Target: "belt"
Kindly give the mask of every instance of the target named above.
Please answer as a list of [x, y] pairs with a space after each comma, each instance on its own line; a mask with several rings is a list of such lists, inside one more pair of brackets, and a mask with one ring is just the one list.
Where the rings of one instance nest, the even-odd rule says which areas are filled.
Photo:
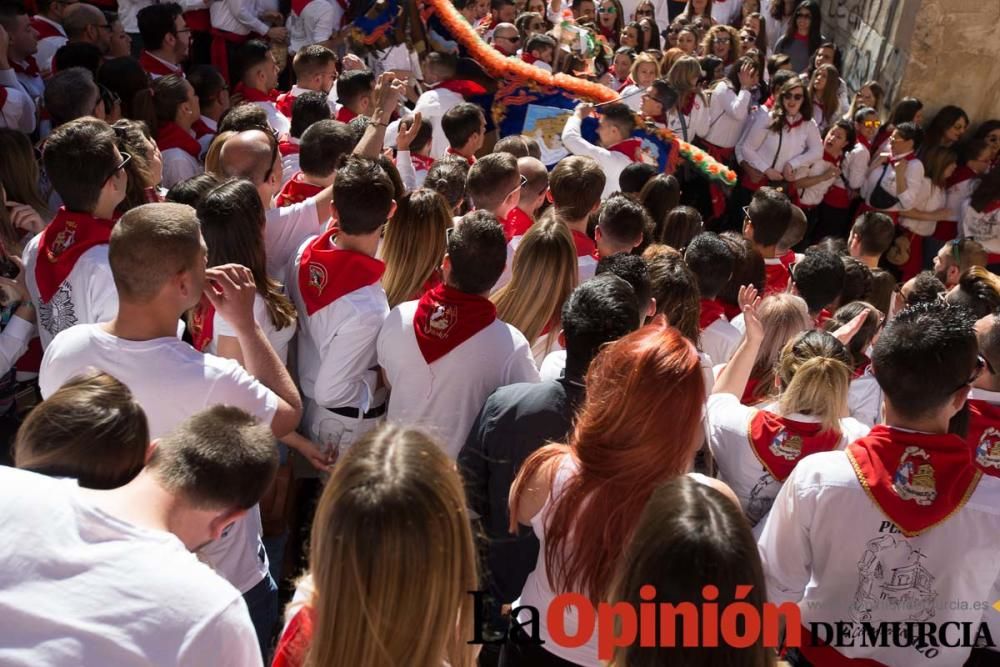
[[[349, 407], [342, 407], [340, 408], [323, 408], [331, 412], [344, 417], [356, 419], [359, 418], [360, 412], [357, 408]], [[373, 408], [361, 415], [362, 419], [371, 419], [383, 416], [386, 411], [386, 402], [381, 405]]]

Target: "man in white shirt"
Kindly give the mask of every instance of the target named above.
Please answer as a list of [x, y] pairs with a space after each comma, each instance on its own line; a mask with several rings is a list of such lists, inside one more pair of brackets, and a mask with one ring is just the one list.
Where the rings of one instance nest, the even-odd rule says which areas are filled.
[[622, 103], [611, 103], [602, 107], [598, 128], [598, 134], [601, 144], [597, 146], [584, 139], [581, 134], [582, 121], [593, 113], [594, 106], [587, 104], [580, 104], [573, 115], [568, 118], [562, 132], [562, 141], [566, 149], [575, 155], [590, 157], [598, 162], [605, 176], [605, 182], [601, 198], [606, 198], [618, 190], [620, 174], [625, 167], [638, 160], [638, 152], [641, 142], [630, 137], [635, 129], [635, 118], [628, 106]]
[[556, 216], [568, 226], [573, 237], [578, 259], [578, 285], [593, 276], [597, 266], [596, 245], [587, 234], [589, 218], [601, 205], [602, 191], [607, 191], [606, 175], [599, 163], [592, 158], [581, 156], [570, 156], [560, 161], [552, 171], [549, 178], [549, 192]]
[[30, 133], [34, 131], [36, 126], [36, 105], [30, 96], [21, 86], [17, 78], [16, 72], [10, 66], [7, 56], [8, 35], [5, 29], [0, 25], [0, 127], [10, 128], [25, 133]]
[[91, 118], [82, 118], [57, 127], [47, 140], [43, 160], [47, 176], [64, 205], [46, 228], [29, 242], [23, 253], [27, 288], [39, 317], [39, 333], [42, 346], [46, 347], [59, 332], [76, 324], [107, 321], [113, 317], [118, 307], [117, 295], [108, 260], [108, 240], [114, 225], [115, 209], [125, 196], [127, 177], [124, 167], [126, 160], [117, 148], [115, 133], [105, 122]]
[[423, 122], [430, 124], [433, 129], [431, 155], [435, 160], [445, 155], [450, 145], [441, 124], [441, 120], [448, 111], [467, 100], [468, 96], [486, 93], [482, 87], [470, 81], [456, 79], [457, 58], [453, 55], [435, 52], [427, 56], [423, 69], [425, 82], [432, 87], [420, 95], [414, 108], [414, 112], [420, 112]]
[[718, 295], [731, 277], [735, 259], [729, 246], [714, 233], [706, 232], [695, 237], [689, 244], [685, 252], [684, 260], [696, 278], [701, 301], [699, 322], [701, 350], [711, 357], [713, 364], [726, 364], [737, 349], [742, 338], [741, 332], [729, 322], [724, 313], [724, 308], [718, 300]]
[[278, 68], [268, 45], [262, 41], [254, 39], [240, 46], [237, 56], [241, 66], [242, 77], [232, 92], [241, 96], [244, 101], [255, 104], [265, 111], [270, 127], [280, 135], [290, 131], [290, 120], [278, 111], [276, 104], [277, 96]]
[[139, 62], [153, 80], [172, 74], [184, 77], [184, 72], [181, 64], [187, 60], [191, 45], [191, 32], [186, 24], [180, 5], [174, 2], [151, 5], [140, 10], [137, 17], [138, 27], [145, 46], [139, 57]]
[[260, 499], [274, 476], [278, 459], [269, 430], [239, 408], [216, 406], [197, 413], [154, 442], [145, 467], [130, 483], [112, 490], [84, 489], [71, 479], [57, 479], [0, 466], [0, 512], [7, 537], [0, 546], [0, 561], [19, 564], [0, 573], [0, 606], [5, 621], [0, 625], [0, 664], [23, 666], [130, 665], [255, 667], [262, 664], [252, 624], [239, 592], [190, 553], [216, 538]]
[[[801, 633], [790, 627], [785, 636], [802, 637], [789, 662], [796, 664], [796, 651], [816, 666], [863, 658], [885, 665], [962, 665], [980, 628], [998, 618], [992, 591], [1000, 569], [1000, 481], [978, 473], [970, 449], [960, 437], [949, 433], [949, 421], [962, 409], [972, 384], [984, 367], [967, 311], [938, 301], [906, 308], [884, 328], [872, 354], [872, 369], [885, 394], [885, 423], [841, 450], [810, 455], [800, 461], [778, 494], [759, 540], [769, 597], [774, 603], [797, 602], [801, 616]], [[823, 639], [834, 641], [830, 646], [819, 645]]]
[[0, 27], [6, 30], [8, 39], [6, 53], [9, 64], [15, 72], [18, 81], [24, 91], [37, 103], [44, 93], [44, 83], [35, 56], [37, 49], [37, 33], [31, 25], [30, 18], [22, 6], [18, 4], [0, 4]]
[[395, 209], [394, 190], [389, 175], [372, 160], [353, 156], [336, 173], [334, 183], [334, 201], [348, 203], [339, 207], [334, 203], [331, 207], [331, 219], [326, 232], [305, 242], [300, 248], [289, 270], [289, 291], [299, 315], [300, 335], [298, 342], [299, 378], [307, 405], [305, 423], [311, 440], [343, 452], [361, 436], [374, 428], [385, 411], [385, 392], [380, 385], [376, 356], [376, 338], [389, 309], [385, 293], [379, 281], [386, 266], [375, 257], [384, 225]]
[[405, 303], [393, 309], [384, 323], [377, 344], [378, 360], [391, 391], [388, 413], [389, 422], [424, 428], [440, 440], [451, 457], [455, 458], [486, 398], [498, 387], [519, 382], [537, 382], [539, 378], [528, 341], [513, 327], [496, 319], [496, 309], [487, 297], [503, 270], [506, 259], [506, 242], [502, 227], [493, 215], [482, 210], [465, 216], [449, 235], [447, 251], [441, 267], [443, 283], [423, 295], [420, 300]]
[[295, 73], [296, 81], [289, 92], [279, 95], [276, 102], [278, 110], [287, 117], [291, 118], [293, 105], [297, 96], [310, 91], [320, 92], [326, 97], [331, 114], [336, 112], [336, 101], [329, 95], [338, 77], [336, 57], [332, 51], [324, 46], [310, 43], [297, 49], [292, 64]]
[[51, 61], [56, 51], [67, 42], [67, 36], [62, 24], [62, 19], [73, 3], [66, 3], [53, 0], [36, 0], [38, 12], [30, 21], [38, 36], [38, 50], [35, 57], [43, 76], [48, 75], [51, 70]]
[[62, 24], [67, 35], [69, 44], [89, 44], [95, 46], [105, 55], [110, 51], [112, 30], [111, 25], [102, 11], [95, 6], [83, 3], [77, 3], [66, 11]]
[[[249, 270], [234, 264], [206, 270], [206, 250], [194, 210], [184, 205], [160, 203], [133, 208], [115, 225], [107, 252], [118, 296], [118, 310], [110, 322], [72, 327], [54, 339], [43, 357], [39, 381], [43, 396], [48, 396], [71, 377], [90, 367], [110, 374], [127, 386], [148, 417], [151, 437], [163, 436], [192, 414], [212, 405], [238, 406], [269, 426], [277, 438], [295, 429], [301, 416], [301, 402], [293, 381], [254, 318], [253, 305], [257, 291]], [[200, 556], [246, 596], [263, 650], [269, 640], [277, 614], [276, 587], [268, 575], [267, 560], [261, 543], [259, 510], [251, 503], [249, 513], [234, 523], [221, 538], [206, 545]], [[177, 319], [200, 302], [203, 294], [234, 331], [243, 354], [244, 363], [200, 353], [177, 338]]]

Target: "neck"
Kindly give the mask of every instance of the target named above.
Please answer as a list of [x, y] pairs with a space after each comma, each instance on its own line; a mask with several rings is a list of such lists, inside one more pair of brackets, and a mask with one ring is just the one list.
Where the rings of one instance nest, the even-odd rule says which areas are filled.
[[177, 324], [181, 314], [172, 308], [167, 308], [155, 303], [143, 304], [130, 303], [122, 299], [119, 294], [119, 308], [116, 317], [110, 322], [102, 325], [108, 333], [122, 339], [132, 341], [146, 341], [161, 338], [177, 338]]
[[588, 223], [588, 217], [578, 220], [570, 220], [564, 217], [560, 216], [571, 230], [580, 232], [586, 234]]
[[109, 220], [113, 218], [115, 210], [119, 202], [114, 203], [99, 201], [97, 207], [89, 213], [94, 217], [100, 219], [107, 219]]
[[216, 104], [207, 109], [203, 107], [201, 110], [201, 115], [218, 123], [223, 114], [223, 110], [220, 104]]
[[32, 54], [19, 52], [12, 48], [8, 48], [8, 60], [20, 63], [26, 62], [27, 60]]
[[474, 156], [475, 151], [470, 149], [471, 148], [468, 145], [458, 148], [453, 147], [453, 151], [464, 157], [469, 158]]
[[147, 468], [133, 480], [124, 486], [111, 490], [97, 490], [81, 489], [81, 495], [89, 500], [101, 510], [120, 520], [143, 529], [174, 533], [190, 550], [199, 546], [195, 537], [187, 528], [183, 503], [179, 498], [165, 489]]
[[364, 235], [355, 235], [347, 234], [341, 231], [336, 237], [334, 241], [334, 246], [342, 250], [348, 250], [374, 257], [377, 250], [380, 237], [380, 232]]
[[262, 87], [262, 86], [252, 82], [243, 81], [244, 88], [253, 89], [259, 91], [265, 94], [269, 92], [269, 89]]
[[568, 354], [567, 355], [565, 370], [565, 379], [576, 382], [583, 383], [587, 372], [587, 364], [582, 363]]
[[776, 257], [776, 246], [762, 246], [754, 242], [755, 247], [761, 254], [763, 258], [768, 259], [772, 259]]
[[148, 50], [150, 54], [162, 60], [174, 65], [178, 64], [174, 54], [162, 48], [155, 50]]
[[908, 430], [939, 434], [947, 433], [949, 430], [949, 418], [941, 414], [911, 418], [900, 415], [892, 406], [889, 400], [885, 400], [885, 406], [886, 424], [889, 426]]
[[197, 119], [190, 114], [178, 113], [174, 119], [174, 123], [183, 129], [189, 131]]
[[878, 268], [880, 256], [861, 255], [856, 258], [868, 267], [868, 268], [873, 269]]

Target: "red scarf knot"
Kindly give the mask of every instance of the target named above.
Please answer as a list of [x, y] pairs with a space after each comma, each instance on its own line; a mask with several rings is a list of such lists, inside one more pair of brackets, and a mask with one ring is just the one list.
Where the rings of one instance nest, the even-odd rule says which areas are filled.
[[441, 284], [423, 295], [419, 300], [413, 321], [414, 331], [419, 349], [426, 363], [430, 364], [444, 356], [496, 320], [496, 309], [493, 303], [481, 296], [465, 293], [450, 287], [445, 284]]

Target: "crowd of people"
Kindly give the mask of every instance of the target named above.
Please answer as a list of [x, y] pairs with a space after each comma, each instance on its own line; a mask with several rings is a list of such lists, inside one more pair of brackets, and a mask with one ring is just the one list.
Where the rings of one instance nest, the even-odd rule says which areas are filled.
[[[601, 84], [619, 96], [608, 104], [580, 98], [559, 122], [557, 160], [547, 137], [499, 131], [505, 85], [472, 57], [468, 37], [428, 2], [341, 0], [92, 0], [0, 0], [0, 517], [8, 535], [0, 547], [0, 665], [528, 666], [541, 665], [1000, 665], [1000, 398], [1000, 119], [972, 124], [962, 108], [946, 105], [924, 119], [922, 101], [902, 96], [889, 106], [876, 80], [851, 91], [815, 0], [451, 0], [470, 30], [503, 57]], [[768, 603], [797, 605], [797, 621], [774, 646], [760, 633], [741, 646], [663, 642], [689, 633], [681, 615], [607, 655], [581, 604], [562, 605], [567, 593], [595, 605], [741, 605], [764, 615]], [[663, 170], [642, 160], [635, 133], [657, 128], [695, 144], [739, 177], [730, 187], [679, 159]], [[872, 626], [920, 625], [920, 635], [865, 643]], [[823, 625], [838, 627], [838, 641], [814, 642]]]

